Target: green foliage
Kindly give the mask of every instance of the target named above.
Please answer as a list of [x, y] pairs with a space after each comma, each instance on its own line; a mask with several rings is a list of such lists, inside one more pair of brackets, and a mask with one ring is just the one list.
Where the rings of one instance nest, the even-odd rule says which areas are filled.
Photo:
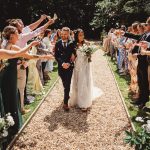
[[126, 131], [126, 135], [125, 142], [131, 146], [131, 147], [135, 146], [135, 149], [138, 150], [150, 150], [150, 133], [147, 133], [146, 130], [142, 129], [139, 131]]
[[74, 29], [79, 27], [82, 28], [87, 31], [92, 31], [92, 29], [89, 23], [92, 20], [95, 9], [95, 3], [99, 0], [82, 0], [78, 1], [68, 0], [0, 0], [0, 18], [1, 22], [0, 26], [2, 30], [5, 25], [5, 23], [6, 19], [13, 18], [22, 18], [25, 23], [25, 24], [29, 24], [34, 21], [38, 19], [40, 15], [44, 13], [51, 16], [55, 13], [57, 14], [59, 19], [52, 28], [60, 28], [63, 26], [68, 26]]
[[99, 1], [96, 5], [96, 10], [95, 15], [92, 22], [91, 21], [91, 25], [97, 28], [101, 26], [101, 27], [105, 27], [108, 22], [109, 18], [113, 13], [116, 7], [115, 1], [114, 3], [113, 1], [111, 2], [108, 0], [102, 0], [104, 1]]
[[96, 28], [102, 28], [109, 29], [109, 28], [118, 26], [118, 24], [124, 24], [128, 25], [137, 20], [139, 21], [143, 21], [150, 15], [150, 11], [149, 9], [150, 5], [150, 1], [140, 0], [111, 0], [113, 1], [107, 0], [102, 0], [96, 3], [96, 8], [95, 12], [94, 17], [90, 24]]

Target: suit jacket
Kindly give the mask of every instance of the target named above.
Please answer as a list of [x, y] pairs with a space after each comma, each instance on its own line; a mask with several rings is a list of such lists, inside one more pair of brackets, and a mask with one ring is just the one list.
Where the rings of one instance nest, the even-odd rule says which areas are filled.
[[75, 46], [73, 42], [74, 41], [69, 40], [67, 44], [67, 46], [68, 47], [64, 48], [62, 40], [60, 40], [56, 43], [55, 48], [55, 59], [57, 60], [58, 64], [58, 69], [61, 70], [66, 70], [64, 69], [63, 69], [62, 64], [65, 63], [69, 63], [71, 64], [70, 68], [73, 68], [74, 67], [74, 63], [71, 61], [71, 57], [73, 53], [75, 56], [76, 52], [75, 50]]

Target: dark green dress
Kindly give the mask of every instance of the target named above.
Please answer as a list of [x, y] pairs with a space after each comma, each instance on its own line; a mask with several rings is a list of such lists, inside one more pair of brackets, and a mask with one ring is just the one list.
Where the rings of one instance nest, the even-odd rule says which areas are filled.
[[2, 96], [2, 91], [1, 90], [2, 86], [2, 82], [5, 69], [5, 68], [1, 70], [0, 73], [0, 116], [3, 117], [4, 117], [5, 114], [4, 109], [3, 101]]
[[11, 113], [12, 116], [15, 122], [15, 125], [9, 129], [9, 135], [8, 139], [13, 136], [18, 132], [22, 125], [22, 118], [20, 106], [20, 101], [18, 92], [17, 83], [17, 63], [18, 59], [16, 58], [12, 59], [9, 59], [8, 61], [9, 65], [6, 68], [3, 78], [2, 85], [2, 89], [3, 101], [5, 113]]

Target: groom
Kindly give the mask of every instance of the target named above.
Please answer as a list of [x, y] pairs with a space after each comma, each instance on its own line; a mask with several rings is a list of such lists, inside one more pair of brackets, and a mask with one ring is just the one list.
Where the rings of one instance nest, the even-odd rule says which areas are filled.
[[73, 61], [74, 61], [73, 55], [74, 57], [75, 55], [75, 49], [73, 41], [69, 40], [70, 36], [70, 29], [67, 27], [63, 27], [61, 33], [61, 40], [58, 41], [55, 46], [55, 59], [57, 60], [58, 64], [58, 73], [62, 81], [64, 89], [64, 103], [63, 107], [65, 111], [69, 111], [68, 103], [70, 90], [71, 81], [74, 65]]

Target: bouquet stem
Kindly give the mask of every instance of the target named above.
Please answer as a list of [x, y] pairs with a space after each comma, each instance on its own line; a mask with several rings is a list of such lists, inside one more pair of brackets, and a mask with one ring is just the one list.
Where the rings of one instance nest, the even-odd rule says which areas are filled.
[[88, 61], [89, 63], [92, 62], [91, 57], [90, 55], [88, 58]]

